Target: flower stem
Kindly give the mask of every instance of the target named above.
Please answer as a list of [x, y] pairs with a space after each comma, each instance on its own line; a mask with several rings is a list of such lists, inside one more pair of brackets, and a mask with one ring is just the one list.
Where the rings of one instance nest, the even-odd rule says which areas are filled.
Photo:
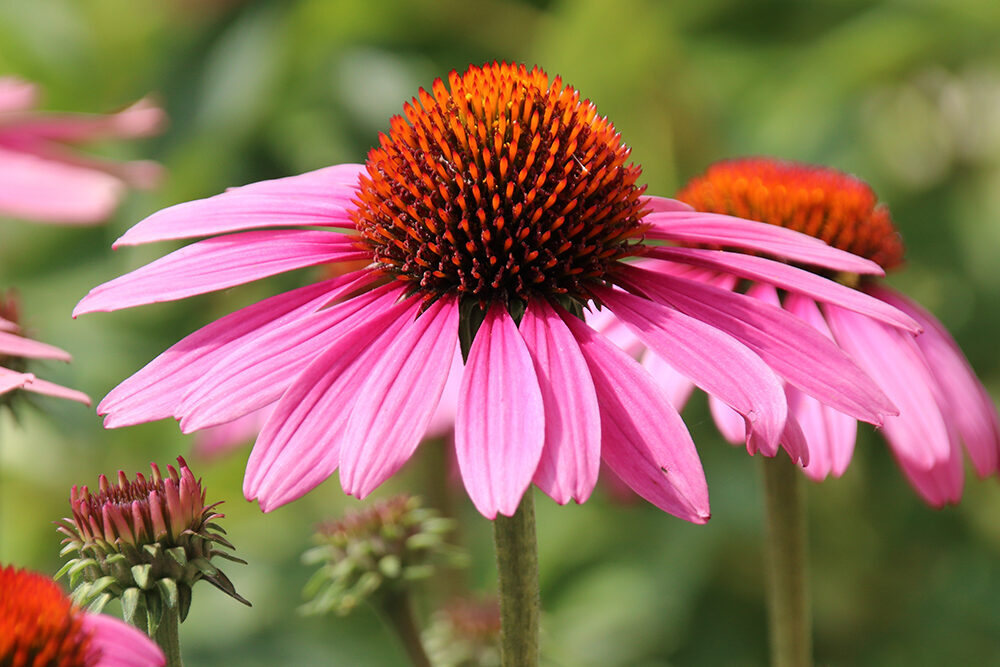
[[499, 514], [494, 521], [494, 536], [497, 559], [501, 613], [501, 667], [536, 667], [539, 662], [539, 625], [540, 605], [536, 530], [533, 502], [533, 492], [530, 487], [525, 493], [514, 515], [509, 518]]
[[406, 591], [388, 593], [381, 601], [381, 608], [392, 627], [399, 637], [410, 659], [415, 667], [431, 667], [431, 663], [425, 651], [420, 635], [419, 629], [415, 620], [409, 596]]
[[164, 604], [161, 620], [154, 634], [154, 639], [164, 653], [167, 661], [165, 667], [183, 667], [180, 651], [179, 638], [179, 612], [177, 608], [168, 604]]
[[812, 655], [811, 614], [807, 575], [806, 530], [804, 491], [801, 473], [793, 463], [783, 457], [763, 460], [766, 521], [766, 566], [768, 578], [768, 608], [772, 667], [810, 667], [813, 663]]

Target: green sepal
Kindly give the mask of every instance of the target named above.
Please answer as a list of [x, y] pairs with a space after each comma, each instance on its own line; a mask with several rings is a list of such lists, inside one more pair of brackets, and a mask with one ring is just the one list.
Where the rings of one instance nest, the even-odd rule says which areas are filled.
[[169, 578], [163, 578], [156, 581], [156, 586], [160, 595], [161, 601], [167, 608], [175, 610], [179, 608], [179, 596], [178, 587], [175, 581]]
[[126, 623], [135, 627], [143, 627], [146, 623], [145, 618], [144, 597], [140, 589], [133, 587], [129, 587], [122, 593], [121, 598], [123, 617]]
[[187, 566], [188, 560], [184, 547], [179, 546], [172, 548], [166, 550], [167, 554], [179, 565], [183, 568]]
[[136, 565], [130, 569], [133, 579], [140, 588], [146, 590], [150, 589], [153, 585], [153, 583], [150, 579], [150, 575], [152, 566], [148, 564]]
[[179, 619], [182, 623], [186, 619], [190, 610], [192, 595], [191, 588], [182, 582], [177, 585], [178, 597], [178, 603]]
[[163, 616], [163, 605], [157, 592], [147, 591], [144, 595], [147, 619], [147, 632], [151, 637], [155, 635]]

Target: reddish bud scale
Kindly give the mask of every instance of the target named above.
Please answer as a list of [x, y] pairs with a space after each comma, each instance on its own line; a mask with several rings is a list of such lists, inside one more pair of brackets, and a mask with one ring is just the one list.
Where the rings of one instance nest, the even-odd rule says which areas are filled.
[[872, 188], [860, 179], [835, 169], [767, 158], [745, 158], [714, 163], [703, 175], [693, 178], [676, 196], [699, 211], [726, 214], [786, 227], [821, 239], [830, 245], [874, 261], [887, 270], [902, 264], [904, 251], [901, 238], [892, 221], [887, 207], [879, 202]]
[[363, 242], [380, 268], [413, 285], [430, 299], [446, 294], [475, 297], [481, 302], [561, 295], [586, 300], [586, 282], [606, 283], [612, 263], [631, 254], [643, 231], [642, 187], [636, 185], [641, 167], [625, 163], [630, 152], [611, 123], [571, 87], [535, 68], [495, 63], [434, 81], [431, 93], [423, 89], [390, 123], [389, 135], [380, 135], [380, 146], [370, 151], [353, 216]]
[[83, 630], [81, 613], [73, 607], [69, 599], [51, 579], [26, 570], [19, 570], [9, 566], [0, 568], [0, 665], [7, 667], [84, 667], [95, 664], [96, 656], [90, 646], [90, 636]]

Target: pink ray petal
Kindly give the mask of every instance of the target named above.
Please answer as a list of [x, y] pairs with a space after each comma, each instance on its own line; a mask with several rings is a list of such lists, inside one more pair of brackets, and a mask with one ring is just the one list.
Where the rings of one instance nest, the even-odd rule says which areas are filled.
[[300, 497], [332, 475], [339, 465], [342, 438], [352, 411], [358, 402], [367, 399], [359, 393], [371, 368], [383, 354], [384, 346], [396, 336], [419, 311], [420, 298], [411, 298], [371, 313], [370, 319], [337, 339], [298, 376], [275, 406], [250, 455], [244, 481], [244, 494], [248, 500], [258, 500], [262, 511], [268, 512]]
[[355, 227], [348, 213], [354, 207], [351, 201], [356, 193], [359, 175], [364, 172], [364, 165], [345, 164], [328, 167], [294, 176], [248, 184], [208, 198], [177, 204], [153, 214], [131, 228], [115, 242], [113, 247], [218, 234], [260, 227], [294, 225], [319, 225], [350, 228]]
[[[647, 350], [640, 360], [642, 365], [658, 385], [673, 407], [679, 412], [683, 410], [693, 391], [694, 385], [689, 379], [675, 369], [668, 363], [651, 350]], [[743, 418], [739, 416], [741, 429], [743, 425]], [[745, 436], [742, 436], [741, 442], [745, 441]]]
[[443, 392], [450, 369], [449, 361], [454, 358], [458, 339], [458, 304], [454, 297], [446, 297], [437, 300], [399, 333], [383, 350], [378, 360], [368, 371], [367, 376], [357, 393], [362, 397], [351, 412], [343, 437], [340, 452], [341, 485], [347, 494], [363, 498], [397, 471], [412, 455], [423, 437]]
[[732, 336], [700, 320], [681, 312], [619, 290], [594, 287], [593, 294], [602, 301], [648, 346], [700, 388], [731, 406], [747, 420], [752, 449], [775, 450], [787, 416], [787, 406], [781, 383], [775, 374], [761, 358]]
[[126, 188], [121, 180], [106, 173], [47, 159], [17, 151], [7, 150], [0, 144], [0, 215], [37, 221], [73, 224], [91, 224], [103, 221], [110, 216]]
[[103, 311], [107, 312], [134, 306], [174, 300], [240, 285], [291, 270], [319, 264], [366, 259], [370, 254], [357, 248], [351, 238], [343, 234], [321, 231], [278, 230], [247, 232], [211, 238], [191, 244], [127, 274], [94, 288], [79, 303], [73, 313], [74, 318], [83, 313]]
[[76, 401], [88, 406], [91, 405], [91, 400], [85, 393], [37, 378], [34, 378], [23, 385], [22, 389], [35, 393], [48, 396]]
[[521, 335], [510, 316], [499, 304], [490, 308], [472, 343], [464, 373], [456, 424], [456, 453], [463, 482], [476, 508], [487, 518], [493, 519], [498, 512], [507, 516], [513, 515], [538, 466], [544, 444], [545, 420], [542, 397], [531, 356]]
[[811, 297], [818, 301], [843, 307], [914, 333], [920, 333], [919, 324], [906, 314], [880, 300], [808, 271], [760, 257], [722, 251], [687, 248], [652, 247], [647, 249], [648, 256], [680, 262], [686, 262], [699, 266], [733, 274]]
[[19, 326], [14, 322], [0, 317], [0, 331], [15, 332], [19, 330]]
[[116, 113], [108, 114], [41, 113], [34, 114], [22, 120], [13, 121], [14, 129], [18, 132], [47, 140], [74, 143], [112, 138], [133, 138], [149, 136], [161, 132], [166, 122], [166, 115], [150, 98], [145, 98]]
[[[842, 476], [851, 460], [856, 442], [857, 421], [852, 417], [822, 404], [815, 399], [789, 386], [786, 390], [789, 401], [790, 412], [794, 415], [802, 429], [809, 444], [810, 460], [804, 468], [805, 474], [815, 481], [821, 481], [831, 474], [836, 477]], [[817, 304], [807, 297], [792, 293], [785, 298], [784, 308], [814, 328], [827, 338], [833, 340], [833, 336]]]
[[928, 469], [946, 459], [951, 449], [948, 430], [935, 397], [935, 383], [912, 336], [847, 310], [833, 306], [826, 306], [824, 310], [828, 324], [836, 340], [878, 384], [899, 410], [899, 416], [886, 418], [884, 424], [885, 435], [893, 451], [907, 465]]
[[9, 356], [38, 359], [53, 359], [67, 362], [71, 361], [71, 356], [66, 352], [56, 347], [7, 332], [0, 331], [0, 356]]
[[195, 435], [192, 451], [193, 455], [205, 460], [211, 460], [220, 458], [243, 446], [248, 444], [257, 437], [271, 412], [270, 405], [237, 418], [232, 421], [213, 427], [205, 429]]
[[29, 373], [20, 373], [0, 366], [0, 395], [22, 387], [27, 383], [34, 380], [35, 376]]
[[283, 326], [270, 329], [228, 346], [225, 354], [218, 357], [213, 365], [204, 372], [204, 378], [191, 386], [175, 409], [173, 416], [180, 419], [181, 430], [185, 433], [222, 424], [277, 401], [294, 378], [335, 341], [353, 327], [370, 320], [370, 311], [391, 307], [399, 298], [402, 292], [398, 284], [390, 284], [301, 317]]
[[582, 504], [589, 497], [596, 483], [600, 469], [600, 416], [596, 393], [587, 365], [574, 338], [557, 313], [542, 299], [530, 301], [520, 325], [520, 330], [532, 358], [541, 393], [545, 416], [545, 438], [543, 450], [533, 482], [559, 504], [566, 504], [571, 498]]
[[944, 327], [933, 315], [911, 300], [888, 288], [872, 287], [870, 293], [902, 310], [919, 322], [925, 332], [915, 340], [924, 356], [928, 367], [941, 389], [940, 394], [947, 421], [956, 428], [980, 476], [985, 477], [997, 471], [1000, 451], [1000, 425], [993, 400], [977, 377], [958, 345]]
[[649, 214], [642, 221], [653, 225], [646, 233], [647, 238], [665, 240], [694, 245], [712, 245], [767, 253], [784, 259], [839, 271], [862, 274], [884, 275], [884, 270], [876, 263], [830, 246], [820, 239], [786, 228], [721, 214], [703, 213], [666, 212]]
[[746, 443], [748, 453], [753, 456], [759, 451], [764, 457], [775, 457], [778, 453], [778, 443], [786, 451], [793, 462], [806, 464], [810, 461], [811, 450], [801, 427], [794, 417], [790, 414], [784, 425], [779, 442], [765, 448], [761, 446], [758, 450], [755, 441], [747, 441], [746, 434], [745, 422], [741, 415], [715, 397], [709, 395], [709, 402], [710, 412], [717, 427], [727, 442], [735, 445]]
[[643, 347], [642, 341], [608, 308], [593, 309], [585, 310], [584, 314], [586, 323], [599, 333], [628, 354], [633, 356], [639, 354]]
[[923, 499], [934, 508], [940, 508], [949, 503], [956, 504], [961, 500], [964, 484], [963, 458], [956, 437], [950, 443], [952, 448], [950, 454], [946, 459], [936, 462], [929, 468], [916, 465], [897, 456], [898, 461], [907, 479]]
[[640, 198], [646, 208], [652, 213], [663, 213], [670, 212], [693, 213], [695, 208], [679, 200], [657, 196], [643, 195]]
[[90, 654], [87, 664], [93, 667], [160, 667], [166, 664], [165, 657], [159, 647], [147, 636], [142, 632], [113, 617], [102, 614], [84, 613], [82, 617], [82, 629], [90, 635]]
[[[36, 85], [13, 76], [0, 77], [0, 112], [10, 112], [28, 110], [37, 104], [38, 89]], [[0, 121], [0, 129], [4, 123]]]
[[443, 438], [453, 436], [457, 412], [462, 379], [464, 372], [464, 362], [460, 349], [456, 348], [452, 361], [447, 380], [440, 400], [425, 434], [427, 438]]
[[368, 272], [356, 272], [277, 295], [231, 313], [189, 335], [168, 349], [109, 393], [97, 407], [98, 414], [106, 415], [105, 428], [114, 428], [172, 417], [177, 406], [193, 385], [203, 380], [206, 372], [223, 356], [228, 354], [230, 345], [237, 345], [281, 327], [319, 309], [342, 294], [347, 294], [370, 283], [374, 276]]
[[704, 284], [664, 275], [650, 277], [650, 273], [631, 268], [627, 275], [651, 296], [732, 335], [755, 352], [788, 382], [828, 405], [862, 420], [877, 424], [887, 415], [896, 413], [893, 404], [880, 389], [842, 350], [812, 327], [781, 309], [757, 299]]
[[599, 403], [602, 435], [602, 458], [620, 479], [641, 496], [659, 508], [682, 519], [700, 524], [707, 522], [710, 516], [707, 482], [696, 450], [684, 423], [654, 382], [636, 361], [614, 346], [584, 323], [566, 314], [564, 320], [578, 343], [590, 370]]

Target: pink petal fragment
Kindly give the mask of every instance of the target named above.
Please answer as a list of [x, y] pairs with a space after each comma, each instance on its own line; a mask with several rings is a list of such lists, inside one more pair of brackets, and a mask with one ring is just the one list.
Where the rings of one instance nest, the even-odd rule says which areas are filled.
[[520, 326], [520, 330], [532, 358], [542, 397], [545, 417], [545, 443], [534, 479], [535, 484], [560, 505], [572, 499], [579, 503], [585, 502], [592, 492], [600, 470], [600, 416], [596, 393], [587, 365], [574, 338], [557, 313], [543, 299], [530, 301]]
[[944, 327], [933, 315], [911, 300], [888, 288], [872, 287], [870, 293], [904, 311], [920, 323], [925, 332], [915, 340], [941, 390], [939, 397], [948, 422], [954, 426], [966, 447], [979, 475], [985, 477], [997, 471], [1000, 448], [1000, 425], [995, 405], [990, 395], [977, 377], [958, 345]]
[[108, 219], [126, 189], [121, 180], [106, 173], [21, 152], [8, 150], [0, 146], [0, 216], [28, 219], [47, 223], [92, 224]]
[[648, 195], [644, 195], [639, 198], [646, 209], [653, 213], [665, 213], [669, 212], [694, 213], [694, 208], [687, 204], [679, 200], [674, 199]]
[[896, 456], [908, 480], [921, 497], [931, 506], [935, 508], [940, 508], [949, 503], [955, 504], [959, 502], [962, 495], [964, 484], [963, 458], [956, 437], [950, 443], [952, 448], [949, 457], [941, 461], [937, 462], [928, 469], [904, 460]]
[[510, 316], [502, 306], [495, 305], [490, 308], [472, 343], [464, 373], [456, 424], [456, 453], [463, 481], [471, 499], [481, 514], [492, 520], [499, 513], [512, 516], [537, 469], [543, 448], [545, 432], [545, 416], [542, 396], [531, 356], [521, 335]]
[[627, 275], [651, 296], [732, 335], [755, 352], [780, 375], [790, 383], [834, 408], [868, 422], [879, 424], [887, 414], [896, 414], [894, 406], [875, 383], [839, 348], [812, 327], [781, 309], [763, 301], [696, 282], [632, 269]]
[[[661, 389], [673, 407], [679, 412], [683, 410], [693, 391], [694, 385], [690, 380], [675, 369], [652, 350], [647, 350], [640, 361], [642, 365]], [[739, 416], [741, 429], [743, 425], [743, 418]], [[740, 441], [745, 441], [745, 435]]]
[[101, 614], [86, 613], [82, 614], [82, 629], [91, 636], [90, 645], [91, 654], [87, 664], [96, 667], [160, 667], [166, 664], [165, 656], [160, 649], [150, 638], [140, 631], [113, 617]]
[[638, 494], [662, 510], [693, 523], [704, 524], [710, 517], [707, 482], [694, 444], [682, 420], [653, 381], [637, 362], [606, 340], [584, 323], [566, 314], [564, 320], [578, 343], [590, 370], [599, 403], [602, 435], [602, 457], [616, 475]]
[[906, 314], [880, 300], [810, 272], [760, 257], [722, 251], [687, 248], [647, 247], [647, 255], [676, 262], [686, 262], [694, 265], [734, 274], [748, 279], [762, 282], [796, 293], [807, 295], [819, 301], [843, 307], [914, 333], [920, 333], [919, 324]]
[[462, 379], [464, 372], [464, 361], [462, 357], [461, 350], [456, 347], [444, 389], [440, 400], [425, 433], [425, 438], [448, 438], [453, 436], [457, 412]]
[[53, 359], [67, 362], [71, 361], [71, 356], [66, 352], [56, 347], [7, 332], [0, 331], [0, 356], [8, 356], [39, 359]]
[[82, 392], [40, 379], [34, 378], [25, 383], [22, 388], [27, 391], [43, 395], [75, 401], [88, 406], [91, 405], [90, 397]]
[[899, 410], [899, 416], [885, 418], [884, 429], [887, 440], [900, 461], [926, 470], [946, 460], [951, 450], [948, 430], [935, 398], [936, 385], [912, 336], [847, 310], [833, 306], [825, 306], [826, 319], [836, 340], [878, 384]]
[[420, 299], [412, 298], [384, 308], [368, 311], [370, 318], [331, 343], [328, 348], [298, 375], [277, 403], [255, 444], [248, 461], [244, 483], [244, 494], [248, 500], [258, 500], [262, 510], [268, 512], [300, 497], [329, 477], [338, 468], [344, 430], [357, 403], [367, 399], [359, 393], [373, 365], [381, 358], [384, 348], [416, 314], [420, 306]]
[[354, 228], [348, 212], [353, 208], [352, 199], [356, 193], [359, 175], [365, 170], [364, 165], [343, 164], [308, 172], [300, 175], [248, 184], [208, 198], [177, 204], [153, 214], [134, 226], [115, 242], [114, 247], [166, 240], [206, 236], [261, 227], [295, 225], [318, 225]]
[[649, 347], [700, 388], [731, 406], [747, 420], [752, 449], [776, 450], [787, 415], [787, 407], [781, 382], [762, 359], [732, 336], [705, 322], [679, 311], [619, 290], [595, 288], [593, 294], [601, 300]]
[[114, 428], [171, 417], [185, 395], [195, 385], [205, 379], [205, 374], [222, 357], [228, 354], [232, 345], [240, 345], [313, 312], [339, 296], [348, 294], [369, 284], [374, 276], [365, 271], [349, 274], [280, 294], [234, 312], [191, 334], [169, 348], [107, 395], [97, 408], [98, 414], [106, 415], [105, 428]]
[[37, 113], [12, 123], [14, 131], [47, 140], [71, 143], [75, 143], [112, 138], [135, 138], [153, 135], [161, 131], [167, 120], [164, 112], [147, 97], [116, 113], [108, 114]]
[[321, 231], [280, 230], [248, 232], [210, 238], [184, 247], [130, 273], [93, 288], [74, 309], [73, 317], [86, 312], [111, 311], [129, 307], [179, 299], [239, 285], [288, 271], [318, 264], [367, 259], [370, 255], [356, 247], [352, 238], [342, 234]]
[[13, 76], [0, 77], [0, 112], [21, 111], [31, 109], [37, 102], [38, 90], [36, 85]]
[[664, 212], [648, 214], [642, 221], [653, 225], [646, 233], [647, 238], [657, 239], [697, 245], [709, 245], [763, 252], [784, 259], [839, 271], [862, 274], [884, 275], [884, 270], [876, 263], [830, 246], [819, 239], [787, 228], [721, 214], [707, 213]]
[[22, 387], [27, 383], [35, 379], [34, 375], [29, 373], [20, 373], [0, 366], [0, 395]]
[[186, 433], [224, 423], [277, 401], [298, 374], [328, 349], [333, 342], [355, 326], [370, 319], [370, 311], [390, 307], [398, 300], [400, 293], [398, 285], [390, 284], [301, 317], [282, 326], [273, 328], [228, 346], [226, 350], [205, 373], [202, 380], [193, 384], [174, 411], [174, 417], [179, 418], [182, 431]]
[[412, 455], [423, 437], [441, 397], [450, 369], [450, 361], [454, 358], [458, 339], [458, 304], [453, 297], [440, 298], [404, 328], [382, 351], [378, 360], [370, 369], [357, 394], [362, 397], [351, 412], [343, 437], [340, 453], [341, 484], [347, 494], [363, 498], [397, 471]]

